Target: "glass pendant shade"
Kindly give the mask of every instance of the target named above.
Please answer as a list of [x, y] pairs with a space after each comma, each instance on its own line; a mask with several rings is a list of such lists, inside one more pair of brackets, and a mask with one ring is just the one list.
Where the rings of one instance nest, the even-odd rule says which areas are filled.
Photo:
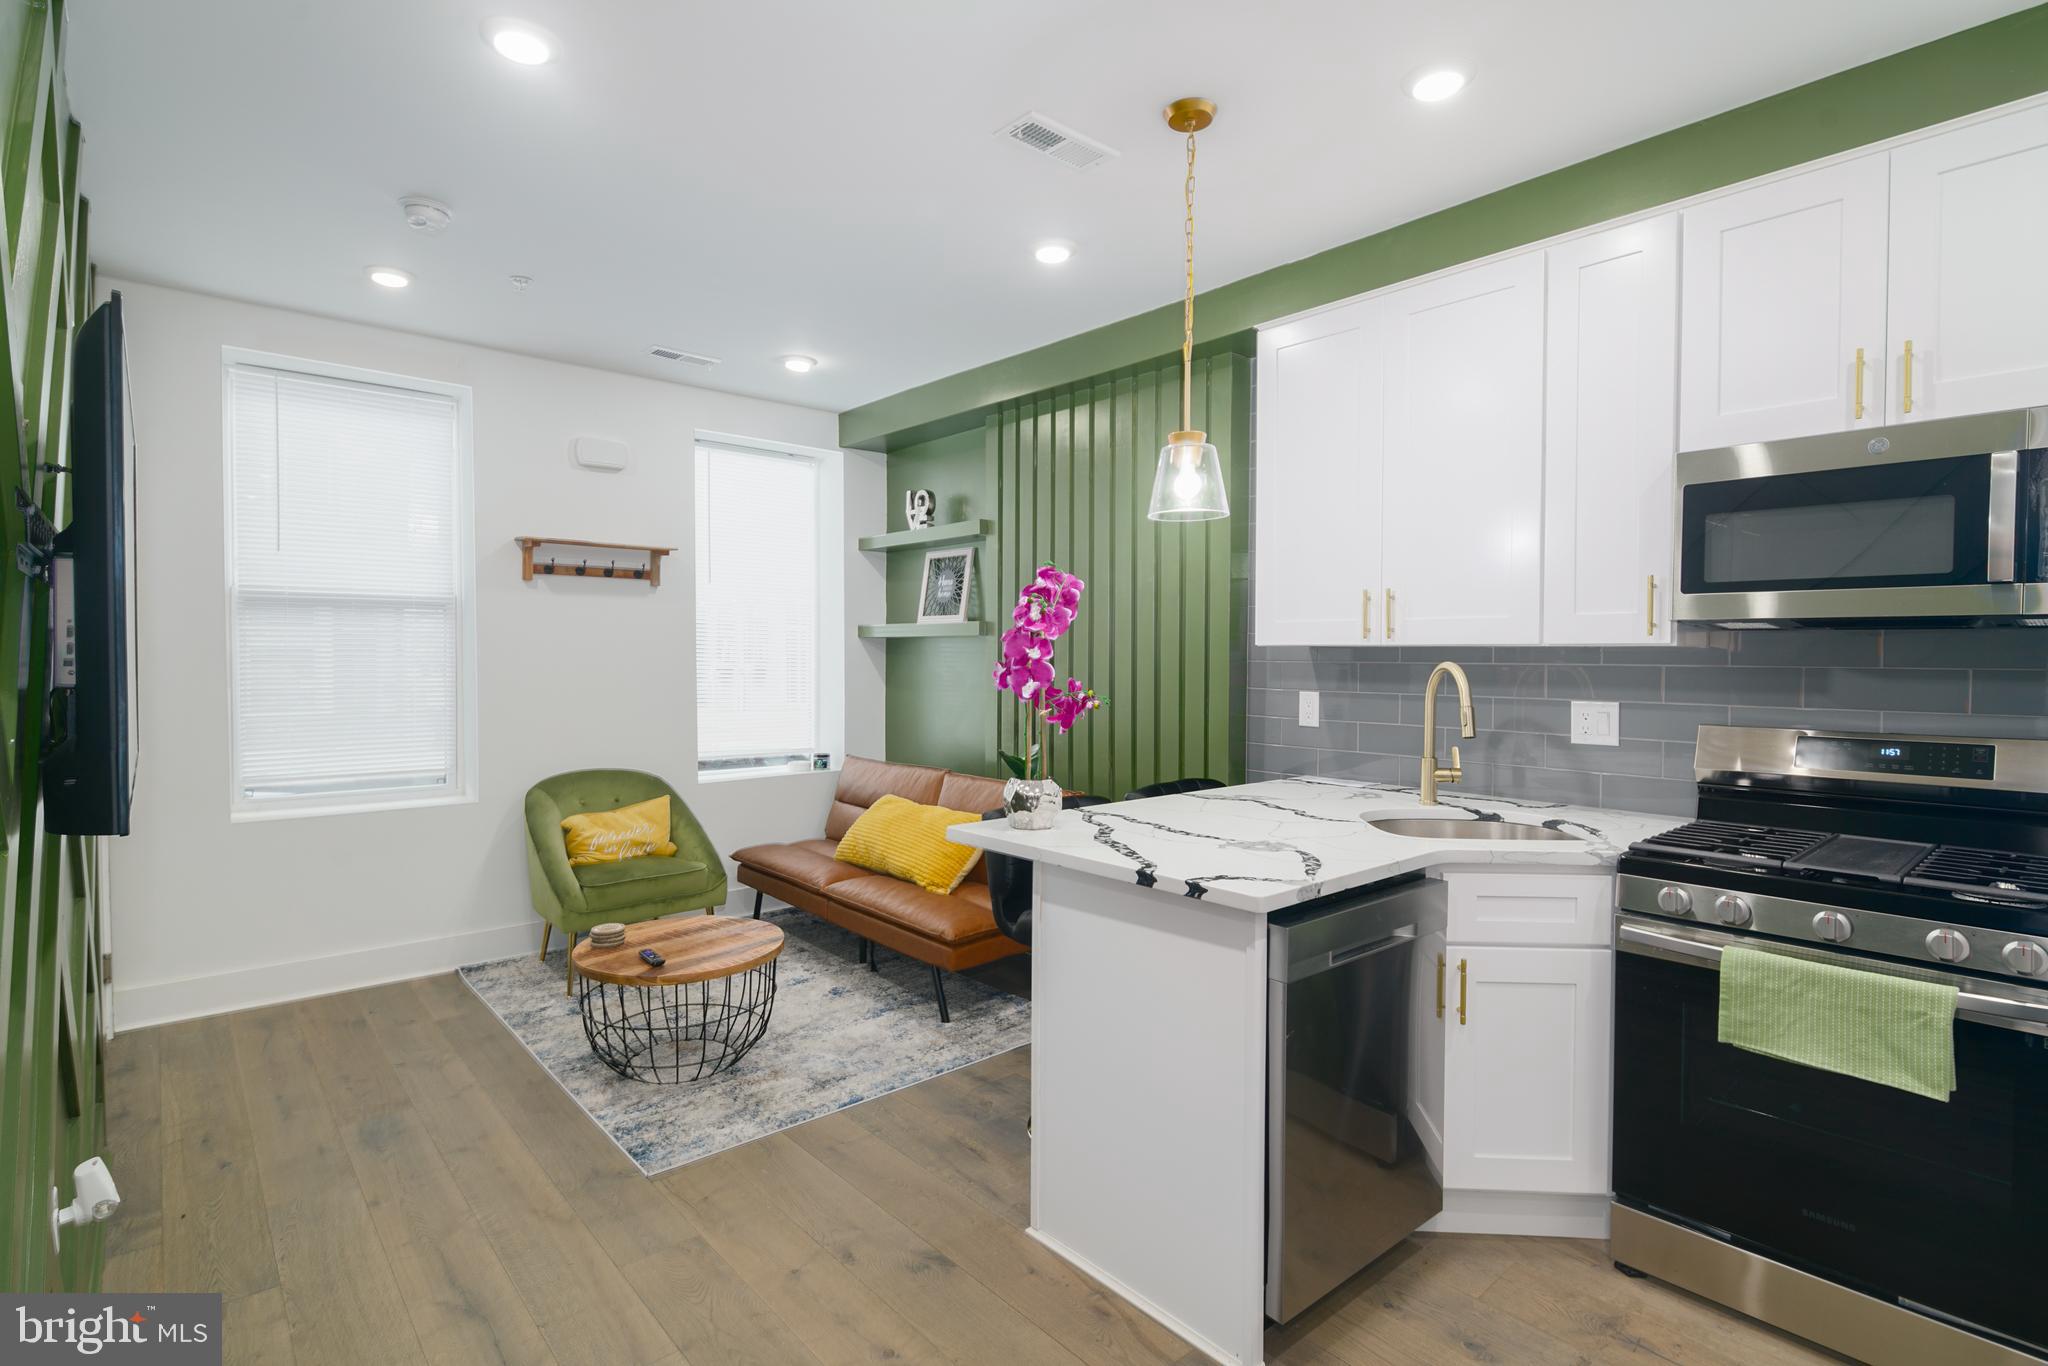
[[1196, 522], [1225, 518], [1230, 514], [1218, 449], [1206, 441], [1206, 434], [1198, 431], [1174, 432], [1160, 452], [1148, 514], [1150, 520], [1166, 522]]

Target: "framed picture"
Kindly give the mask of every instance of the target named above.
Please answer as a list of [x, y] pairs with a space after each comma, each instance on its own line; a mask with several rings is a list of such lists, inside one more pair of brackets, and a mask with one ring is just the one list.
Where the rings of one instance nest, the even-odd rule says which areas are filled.
[[967, 622], [974, 552], [970, 546], [929, 551], [925, 558], [919, 598], [918, 624]]

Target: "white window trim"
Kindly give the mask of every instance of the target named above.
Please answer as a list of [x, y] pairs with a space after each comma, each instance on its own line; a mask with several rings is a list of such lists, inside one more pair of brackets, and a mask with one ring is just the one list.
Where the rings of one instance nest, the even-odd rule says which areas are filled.
[[[846, 734], [845, 695], [847, 641], [852, 629], [847, 619], [845, 582], [847, 545], [844, 482], [844, 454], [841, 450], [699, 429], [694, 432], [688, 454], [691, 462], [693, 499], [695, 463], [699, 446], [710, 445], [812, 459], [818, 467], [819, 599], [817, 654], [818, 743], [830, 758], [827, 771], [838, 772], [845, 762]], [[693, 774], [698, 783], [724, 783], [806, 777], [821, 771], [811, 768], [772, 767], [705, 771], [702, 766], [695, 687], [696, 588], [693, 571], [690, 632], [692, 655], [691, 737]], [[695, 566], [695, 506], [689, 519], [688, 564]]]
[[[238, 823], [470, 804], [479, 800], [479, 768], [473, 397], [470, 386], [225, 345], [221, 350], [223, 543], [222, 588], [226, 610], [229, 817]], [[456, 407], [456, 646], [458, 651], [457, 774], [453, 784], [411, 797], [399, 789], [373, 790], [342, 796], [328, 794], [252, 799], [242, 795], [235, 749], [236, 650], [234, 601], [235, 507], [231, 373], [236, 365], [437, 395], [450, 399]]]

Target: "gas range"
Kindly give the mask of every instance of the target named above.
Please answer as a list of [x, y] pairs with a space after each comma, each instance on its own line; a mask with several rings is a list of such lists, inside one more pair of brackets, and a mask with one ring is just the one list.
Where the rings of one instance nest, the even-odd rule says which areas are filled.
[[[1671, 1281], [1877, 1366], [2015, 1366], [2048, 1360], [2048, 1299], [2038, 1294], [2039, 1232], [2048, 1219], [2048, 743], [1702, 726], [1697, 743], [1698, 819], [1633, 845], [1617, 866], [1611, 1249], [1617, 1264]], [[1867, 973], [1954, 986], [1953, 1091], [1941, 1100], [1720, 1041], [1723, 955], [1745, 949], [1802, 957]], [[1829, 1009], [1818, 993], [1798, 1008]]]
[[1700, 729], [1697, 766], [1701, 818], [1633, 845], [1619, 864], [1618, 905], [1624, 911], [1909, 963], [1922, 963], [2029, 983], [2048, 980], [2048, 742], [1864, 735], [1709, 726]]

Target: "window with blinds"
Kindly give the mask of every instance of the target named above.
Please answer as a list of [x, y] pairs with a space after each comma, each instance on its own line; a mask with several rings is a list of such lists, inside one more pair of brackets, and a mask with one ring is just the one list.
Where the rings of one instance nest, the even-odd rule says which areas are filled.
[[820, 738], [820, 469], [817, 460], [803, 455], [700, 443], [695, 454], [695, 551], [698, 751], [700, 773], [809, 767]]
[[233, 800], [237, 815], [305, 813], [326, 808], [466, 799], [475, 767], [470, 609], [468, 389], [268, 358], [233, 356], [225, 366], [228, 504]]

